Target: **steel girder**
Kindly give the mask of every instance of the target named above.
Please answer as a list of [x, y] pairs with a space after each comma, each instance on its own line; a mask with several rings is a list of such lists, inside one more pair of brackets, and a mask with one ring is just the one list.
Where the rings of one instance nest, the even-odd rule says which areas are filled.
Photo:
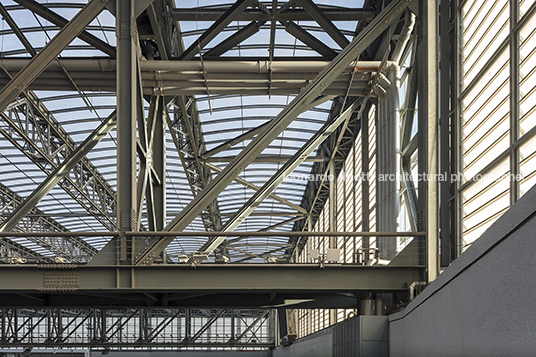
[[[300, 112], [321, 94], [324, 89], [336, 79], [353, 60], [362, 52], [386, 29], [390, 26], [393, 21], [397, 21], [409, 3], [401, 1], [394, 1], [389, 5], [331, 62], [329, 66], [325, 69], [271, 122], [269, 127], [261, 133], [220, 173], [203, 189], [165, 229], [169, 231], [179, 231], [185, 229], [215, 198], [256, 157], [268, 146], [273, 139], [291, 123]], [[137, 264], [150, 264], [156, 255], [163, 251], [173, 239], [169, 237], [153, 239], [147, 246], [144, 251], [137, 260]]]
[[229, 24], [237, 19], [237, 18], [246, 8], [254, 3], [254, 0], [238, 0], [223, 14], [187, 49], [179, 55], [179, 60], [190, 60], [197, 54]]
[[49, 257], [45, 257], [37, 253], [32, 250], [27, 248], [16, 242], [4, 237], [5, 238], [0, 239], [0, 261], [3, 263], [12, 263], [14, 258], [22, 258], [27, 261], [29, 257], [37, 262], [50, 263], [53, 261]]
[[301, 27], [295, 23], [291, 21], [287, 22], [282, 22], [282, 25], [285, 26], [285, 30], [297, 39], [305, 44], [317, 52], [321, 55], [327, 57], [334, 57], [336, 54], [334, 50], [333, 50]]
[[[305, 214], [308, 212], [300, 206], [293, 203], [288, 200], [281, 197], [273, 193], [268, 193], [268, 197], [283, 204], [284, 204], [300, 213]], [[250, 182], [239, 177], [235, 177], [235, 182], [239, 183], [246, 187], [247, 187], [254, 191], [258, 192], [262, 188]], [[202, 163], [216, 172], [220, 172], [224, 170], [218, 167], [214, 165], [207, 162]], [[286, 161], [288, 160], [283, 160]]]
[[240, 43], [244, 41], [259, 31], [260, 27], [265, 23], [263, 22], [252, 22], [241, 29], [208, 51], [202, 56], [206, 57], [218, 57], [220, 56]]
[[[53, 234], [49, 237], [32, 237], [31, 232], [64, 232], [69, 231], [59, 223], [43, 214], [40, 210], [34, 207], [29, 213], [13, 227], [15, 231], [24, 232], [28, 232], [27, 240], [42, 247], [57, 255], [64, 257], [70, 262], [87, 262], [97, 251], [96, 249], [79, 237], [54, 237]], [[24, 199], [4, 185], [0, 183], [0, 200], [1, 206], [0, 211], [5, 214], [11, 215], [24, 201]], [[38, 254], [39, 260], [43, 260]]]
[[298, 2], [311, 17], [315, 21], [321, 26], [324, 30], [341, 48], [345, 48], [349, 43], [348, 39], [344, 36], [323, 11], [311, 0], [298, 0]]
[[[98, 308], [80, 309], [49, 308], [45, 309], [18, 308], [2, 308], [0, 312], [0, 347], [24, 347], [31, 346], [35, 348], [73, 347], [94, 347], [98, 348], [153, 347], [193, 348], [198, 347], [233, 348], [271, 348], [275, 347], [273, 314], [271, 310], [197, 309], [187, 308], [173, 308], [159, 309], [155, 308], [123, 309]], [[222, 327], [226, 330], [223, 335], [219, 331]]]
[[63, 264], [43, 265], [18, 265], [0, 265], [2, 277], [0, 296], [5, 306], [37, 307], [42, 306], [73, 308], [85, 308], [95, 306], [126, 307], [133, 306], [153, 306], [157, 307], [186, 306], [256, 308], [280, 304], [287, 299], [308, 299], [300, 308], [348, 308], [357, 306], [358, 294], [366, 292], [396, 292], [407, 293], [408, 286], [422, 277], [424, 266], [374, 266], [327, 264], [321, 269], [318, 264], [197, 264], [195, 269], [188, 264], [161, 264], [146, 266], [119, 265], [115, 266], [98, 266]]

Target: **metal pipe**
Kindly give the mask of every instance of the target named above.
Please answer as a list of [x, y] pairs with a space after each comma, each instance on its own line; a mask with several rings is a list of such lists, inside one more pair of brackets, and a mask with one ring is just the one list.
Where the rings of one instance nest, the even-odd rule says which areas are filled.
[[[142, 72], [186, 72], [189, 74], [203, 74], [203, 67], [208, 74], [215, 73], [269, 73], [270, 69], [269, 65], [269, 61], [205, 61], [203, 66], [200, 61], [188, 61], [166, 60], [156, 61], [142, 60], [140, 63], [140, 68]], [[70, 74], [71, 71], [92, 72], [115, 72], [117, 60], [108, 59], [62, 59], [61, 63]], [[325, 69], [331, 62], [328, 61], [273, 61], [271, 67], [272, 73], [298, 73], [313, 72], [318, 73]], [[380, 61], [352, 61], [342, 72], [347, 72], [352, 71], [355, 65], [358, 72], [376, 72], [381, 63]], [[0, 64], [9, 71], [20, 71], [31, 61], [26, 58], [4, 58], [0, 60]], [[53, 62], [47, 68], [47, 72], [56, 71], [61, 72], [62, 68], [57, 62]], [[383, 69], [387, 70], [394, 62], [388, 61]]]
[[[206, 88], [200, 86], [198, 87], [182, 87], [160, 88], [146, 87], [142, 90], [144, 95], [153, 95], [153, 94], [166, 96], [187, 95], [199, 95], [203, 96], [207, 94]], [[227, 88], [209, 87], [211, 95], [266, 95], [269, 87], [265, 87], [249, 88]], [[57, 86], [48, 85], [44, 84], [30, 85], [29, 90], [66, 91], [73, 91], [72, 86], [63, 85]], [[88, 86], [82, 85], [77, 87], [82, 91], [103, 92], [116, 93], [116, 86], [99, 86], [101, 85]], [[301, 93], [301, 88], [271, 88], [271, 95], [290, 95]], [[346, 94], [346, 88], [328, 88], [323, 91], [323, 95], [337, 96]], [[356, 89], [349, 92], [349, 96], [363, 97], [368, 94], [368, 90], [362, 89]]]
[[[393, 64], [389, 68], [389, 77], [388, 81], [391, 85], [387, 88], [385, 96], [380, 97], [379, 104], [378, 137], [378, 166], [377, 170], [378, 174], [377, 188], [378, 218], [378, 226], [380, 230], [393, 231], [398, 231], [398, 219], [400, 207], [400, 178], [399, 174], [400, 170], [400, 125], [399, 98], [400, 74], [398, 65]], [[379, 237], [378, 241], [378, 245], [380, 249], [380, 257], [384, 259], [392, 259], [396, 253], [396, 241]]]
[[[240, 82], [242, 81], [268, 83], [268, 76], [264, 73], [257, 73], [219, 72], [208, 72], [204, 77], [202, 73], [190, 72], [166, 72], [162, 75], [152, 72], [146, 71], [141, 73], [141, 76], [144, 81], [171, 81], [192, 82], [217, 81]], [[69, 72], [69, 77], [75, 80], [98, 80], [115, 81], [116, 77], [116, 72], [105, 72], [94, 70], [83, 71], [79, 70], [74, 70]], [[311, 81], [318, 73], [316, 72], [278, 72], [272, 74], [272, 82], [302, 81], [300, 82]], [[35, 81], [43, 81], [49, 79], [68, 81], [65, 77], [65, 72], [46, 69]], [[354, 82], [369, 82], [372, 78], [372, 73], [367, 72], [354, 74]], [[347, 87], [352, 75], [348, 72], [340, 75], [334, 82], [343, 82]], [[0, 81], [7, 84], [9, 77], [0, 71]]]
[[[208, 79], [206, 83], [202, 80], [161, 79], [163, 80], [147, 79], [143, 80], [143, 87], [163, 88], [163, 90], [177, 88], [183, 89], [186, 88], [202, 88], [206, 89], [207, 85], [209, 89], [216, 88], [267, 88], [268, 84], [266, 80], [234, 80], [230, 79], [222, 80], [212, 80]], [[116, 84], [116, 78], [105, 79], [95, 78], [88, 79], [82, 78], [72, 78], [78, 86], [96, 86], [110, 87]], [[303, 88], [308, 84], [309, 80], [296, 80], [290, 79], [272, 81], [272, 87], [279, 88], [295, 88], [299, 89]], [[29, 86], [40, 85], [62, 86], [66, 87], [70, 85], [72, 89], [72, 83], [69, 79], [56, 78], [38, 79]], [[348, 81], [338, 80], [328, 87], [334, 89], [347, 89], [348, 85]], [[367, 81], [354, 81], [352, 84], [352, 89], [367, 89]], [[7, 80], [0, 79], [0, 85], [7, 83]], [[99, 76], [95, 72], [93, 76]]]
[[415, 24], [415, 15], [410, 11], [406, 9], [405, 18], [405, 23], [400, 34], [398, 42], [393, 52], [391, 60], [399, 65], [400, 60], [409, 40], [412, 31]]

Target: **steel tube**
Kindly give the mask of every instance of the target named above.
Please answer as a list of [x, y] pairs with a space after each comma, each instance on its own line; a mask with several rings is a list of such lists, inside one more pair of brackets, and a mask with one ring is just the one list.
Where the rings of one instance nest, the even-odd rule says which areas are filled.
[[406, 11], [405, 18], [405, 23], [400, 35], [398, 42], [393, 52], [391, 59], [395, 63], [399, 64], [400, 60], [409, 40], [411, 34], [413, 30], [415, 23], [415, 15], [409, 11]]
[[[203, 73], [203, 67], [208, 74], [221, 72], [226, 73], [232, 72], [241, 73], [269, 73], [270, 67], [269, 61], [205, 61], [203, 65], [197, 60], [189, 61], [166, 60], [152, 61], [147, 60], [145, 61], [140, 61], [140, 68], [142, 72], [182, 72]], [[72, 71], [91, 72], [95, 71], [102, 72], [115, 72], [117, 61], [112, 59], [81, 59], [67, 58], [60, 61], [69, 73]], [[314, 72], [319, 73], [329, 65], [330, 61], [273, 61], [271, 67], [272, 73], [287, 72], [293, 73]], [[381, 62], [379, 61], [353, 61], [348, 64], [343, 71], [351, 71], [355, 65], [358, 71], [365, 72], [376, 72]], [[31, 60], [24, 58], [4, 58], [0, 60], [0, 64], [9, 71], [19, 71], [27, 65]], [[55, 62], [48, 66], [47, 71], [62, 71], [61, 66]], [[386, 67], [392, 64], [388, 61]]]

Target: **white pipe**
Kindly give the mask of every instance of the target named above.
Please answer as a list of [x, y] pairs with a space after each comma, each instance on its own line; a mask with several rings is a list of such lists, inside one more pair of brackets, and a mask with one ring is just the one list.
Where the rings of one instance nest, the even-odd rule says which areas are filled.
[[[268, 61], [204, 61], [204, 68], [207, 73], [227, 73], [231, 72], [242, 73], [269, 73]], [[149, 61], [140, 61], [140, 67], [143, 72], [194, 72], [203, 73], [203, 68], [201, 62], [197, 61]], [[60, 63], [69, 71], [85, 71], [112, 72], [116, 71], [116, 61], [108, 59], [62, 59]], [[272, 63], [272, 72], [292, 73], [301, 72], [320, 72], [331, 63], [327, 61], [276, 61]], [[0, 65], [4, 67], [9, 71], [19, 71], [29, 63], [30, 59], [14, 58], [5, 58], [0, 60]], [[360, 61], [351, 63], [347, 68], [347, 71], [351, 71], [355, 66], [359, 72], [376, 72], [381, 63], [378, 61]], [[61, 71], [62, 69], [57, 62], [53, 62], [45, 71]], [[387, 61], [383, 70], [388, 70], [395, 62]]]
[[409, 40], [410, 36], [415, 24], [415, 18], [416, 18], [414, 14], [408, 10], [406, 10], [405, 17], [405, 23], [400, 35], [398, 42], [393, 52], [392, 57], [392, 61], [399, 64], [402, 55]]
[[[388, 68], [388, 78], [384, 81], [390, 85], [385, 88], [385, 95], [380, 95], [381, 91], [378, 90], [379, 97], [378, 114], [377, 148], [378, 152], [377, 159], [377, 173], [384, 176], [384, 180], [377, 182], [378, 228], [379, 231], [397, 231], [398, 227], [398, 219], [400, 208], [400, 179], [399, 175], [400, 165], [400, 114], [399, 110], [400, 102], [399, 96], [400, 78], [400, 71], [398, 66], [392, 61]], [[378, 246], [381, 250], [380, 254], [380, 258], [385, 259], [392, 259], [396, 251], [396, 242], [392, 238], [382, 237], [378, 237]]]

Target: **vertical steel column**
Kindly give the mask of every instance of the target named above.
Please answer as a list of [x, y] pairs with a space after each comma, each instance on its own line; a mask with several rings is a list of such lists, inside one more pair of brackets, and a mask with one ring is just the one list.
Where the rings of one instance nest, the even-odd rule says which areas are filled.
[[517, 29], [519, 18], [519, 1], [512, 1], [510, 4], [510, 89], [510, 172], [511, 176], [510, 185], [510, 205], [513, 205], [520, 198], [520, 191], [518, 179], [512, 179], [520, 173], [519, 164], [519, 151], [515, 144], [519, 137], [519, 116], [520, 86], [519, 79], [520, 75], [519, 70], [519, 29]]
[[185, 341], [189, 341], [191, 339], [192, 335], [192, 315], [191, 310], [189, 307], [186, 311], [185, 325], [186, 329], [185, 334]]
[[[333, 158], [329, 163], [329, 232], [337, 232], [337, 203], [336, 199], [337, 189], [337, 182], [335, 166], [335, 161]], [[329, 309], [329, 325], [332, 325], [336, 323], [336, 309]], [[333, 249], [337, 248], [337, 237], [329, 237], [329, 249]]]
[[[370, 168], [369, 155], [369, 116], [372, 104], [367, 102], [367, 106], [361, 116], [361, 158], [362, 164], [361, 189], [362, 199], [362, 232], [370, 232], [370, 178], [369, 174]], [[362, 243], [361, 247], [363, 251], [362, 260], [362, 264], [366, 263], [365, 254], [367, 254], [370, 247], [370, 237], [362, 237]]]
[[426, 280], [430, 282], [436, 279], [439, 272], [438, 257], [438, 232], [439, 226], [438, 183], [437, 179], [438, 171], [438, 107], [438, 42], [437, 38], [438, 32], [438, 0], [420, 0], [422, 28], [422, 36], [419, 46], [419, 59], [422, 66], [419, 66], [419, 108], [418, 112], [419, 128], [419, 171], [421, 175], [419, 183], [419, 208], [422, 209], [424, 229], [427, 235], [424, 247], [424, 254], [427, 270]]
[[[336, 220], [337, 214], [337, 201], [336, 197], [337, 191], [337, 185], [335, 165], [335, 160], [331, 160], [329, 163], [329, 228], [330, 232], [337, 232], [337, 224]], [[337, 248], [337, 237], [329, 237], [329, 248], [332, 249]]]
[[1, 345], [5, 344], [6, 340], [7, 340], [6, 337], [7, 332], [6, 329], [6, 320], [5, 322], [6, 316], [6, 309], [1, 309], [1, 321], [0, 334], [1, 332], [0, 338], [0, 342], [3, 344]]
[[163, 96], [159, 96], [159, 100], [158, 111], [156, 116], [156, 120], [153, 139], [153, 167], [160, 180], [160, 183], [153, 186], [154, 203], [155, 217], [156, 217], [155, 228], [158, 232], [164, 229], [166, 221], [166, 198], [165, 194], [166, 186], [166, 144], [165, 140], [166, 132], [165, 128], [166, 122], [164, 119], [165, 101]]
[[[133, 231], [137, 226], [135, 221], [137, 214], [135, 209], [137, 200], [136, 187], [136, 124], [135, 120], [137, 100], [136, 95], [136, 85], [137, 73], [136, 66], [135, 21], [133, 0], [117, 0], [116, 24], [117, 48], [117, 166], [118, 223], [119, 232]], [[127, 260], [126, 252], [127, 244], [125, 237], [120, 237], [118, 242], [120, 246], [119, 250], [121, 253], [117, 260]]]
[[284, 308], [277, 308], [278, 324], [279, 337], [279, 341], [278, 342], [283, 345], [287, 345], [286, 344], [287, 341], [283, 341], [283, 339], [288, 338], [287, 314], [287, 310]]
[[[463, 165], [463, 160], [462, 156], [463, 152], [462, 141], [461, 142], [462, 134], [463, 120], [461, 104], [459, 96], [462, 91], [462, 79], [463, 47], [462, 12], [459, 0], [452, 0], [453, 8], [453, 32], [451, 35], [455, 41], [452, 49], [454, 58], [452, 69], [452, 83], [453, 109], [454, 113], [452, 122], [453, 164], [453, 169], [454, 173], [458, 174], [462, 173]], [[463, 239], [463, 226], [462, 222], [463, 218], [463, 199], [460, 188], [463, 183], [459, 178], [454, 183], [454, 212], [452, 217], [453, 221], [453, 250], [454, 254], [452, 258], [455, 259], [462, 253]]]
[[235, 309], [231, 309], [231, 329], [230, 335], [231, 335], [230, 339], [233, 343], [235, 340]]
[[[306, 254], [307, 263], [311, 263], [313, 262], [311, 256], [311, 250], [313, 249], [312, 244], [311, 238], [310, 236], [307, 240], [307, 246], [308, 248]], [[312, 215], [309, 215], [307, 218], [308, 229], [306, 229], [310, 232], [314, 231], [313, 230], [313, 219]]]
[[[101, 330], [99, 335], [100, 337], [100, 342], [105, 342], [106, 340], [106, 336], [107, 326], [106, 321], [107, 323], [107, 318], [108, 310], [104, 308], [102, 309], [100, 309], [100, 315], [101, 319], [100, 324], [100, 330]], [[61, 311], [61, 310], [62, 309], [58, 310]]]
[[274, 309], [270, 310], [269, 314], [268, 337], [270, 342], [275, 341], [276, 330], [275, 311]]
[[451, 199], [453, 193], [452, 189], [451, 174], [451, 137], [450, 114], [450, 100], [451, 74], [450, 70], [452, 61], [452, 52], [450, 48], [452, 40], [449, 33], [450, 25], [450, 1], [442, 0], [440, 4], [440, 52], [441, 56], [440, 65], [440, 173], [445, 177], [440, 183], [440, 203], [441, 207], [440, 212], [440, 240], [441, 266], [448, 266], [453, 259], [452, 240], [451, 219], [453, 211], [452, 207], [454, 203]]

